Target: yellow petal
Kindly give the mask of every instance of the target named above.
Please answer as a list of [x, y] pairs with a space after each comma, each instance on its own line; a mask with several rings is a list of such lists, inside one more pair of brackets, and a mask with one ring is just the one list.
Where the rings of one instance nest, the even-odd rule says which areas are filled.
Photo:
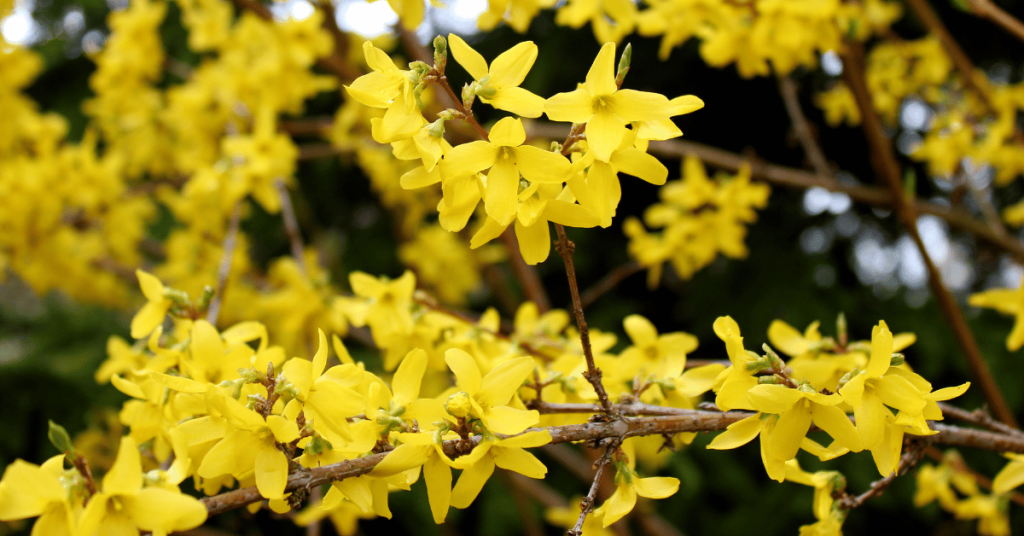
[[257, 447], [255, 463], [255, 475], [257, 488], [262, 496], [268, 499], [283, 499], [288, 477], [288, 458], [270, 442], [261, 442]]
[[138, 339], [146, 337], [163, 322], [168, 309], [167, 305], [161, 302], [150, 301], [145, 304], [133, 318], [131, 324], [131, 334], [133, 338]]
[[588, 121], [594, 114], [593, 96], [586, 90], [581, 88], [570, 92], [559, 93], [546, 100], [544, 106], [544, 112], [550, 120], [555, 121], [581, 123]]
[[497, 466], [507, 470], [514, 471], [530, 478], [541, 479], [545, 477], [547, 470], [543, 463], [531, 453], [521, 448], [508, 448], [500, 446], [494, 449], [494, 461]]
[[364, 57], [368, 66], [375, 71], [398, 73], [398, 69], [387, 53], [373, 45], [371, 41], [368, 40], [363, 43], [363, 49]]
[[992, 493], [999, 494], [1005, 493], [1021, 485], [1024, 481], [1024, 462], [1016, 460], [1009, 463], [997, 474], [992, 483]]
[[628, 89], [622, 89], [604, 98], [611, 112], [627, 122], [634, 121], [648, 121], [666, 118], [671, 115], [672, 108], [666, 96], [660, 94]]
[[488, 430], [494, 433], [503, 434], [517, 434], [534, 425], [539, 422], [539, 413], [535, 410], [522, 410], [507, 406], [498, 406], [485, 411], [481, 418]]
[[289, 443], [299, 438], [299, 432], [297, 424], [293, 421], [284, 418], [278, 415], [269, 415], [266, 421], [268, 426], [272, 432], [277, 442], [284, 443]]
[[207, 383], [198, 382], [181, 376], [173, 376], [156, 372], [150, 372], [150, 378], [164, 386], [178, 392], [187, 393], [205, 393], [207, 389]]
[[519, 172], [513, 163], [508, 159], [501, 158], [493, 166], [488, 174], [486, 190], [484, 197], [484, 205], [488, 216], [503, 225], [509, 225], [515, 217], [518, 206], [517, 194], [519, 183]]
[[764, 384], [766, 385], [756, 385], [747, 392], [747, 397], [751, 405], [755, 410], [767, 413], [780, 414], [789, 410], [799, 401], [803, 399], [803, 395], [799, 390], [780, 385]]
[[499, 88], [505, 88], [520, 85], [532, 67], [537, 57], [538, 47], [531, 41], [526, 41], [518, 44], [501, 54], [492, 62], [489, 75], [491, 75], [490, 83]]
[[403, 443], [393, 450], [388, 452], [383, 461], [376, 466], [370, 474], [376, 476], [385, 477], [401, 473], [411, 469], [419, 467], [423, 465], [431, 455], [433, 451], [433, 446], [429, 444], [423, 445], [407, 443]]
[[552, 222], [568, 226], [580, 228], [589, 228], [599, 225], [599, 220], [595, 214], [587, 208], [573, 203], [553, 199], [547, 202], [542, 213], [542, 217]]
[[881, 377], [890, 366], [893, 350], [893, 337], [883, 320], [878, 325], [873, 328], [872, 337], [872, 347], [870, 360], [866, 369], [867, 377], [873, 378]]
[[449, 34], [448, 39], [448, 43], [453, 57], [475, 80], [479, 80], [488, 74], [488, 67], [486, 62], [482, 55], [466, 44], [464, 40], [457, 35], [453, 34]]
[[648, 478], [636, 478], [633, 483], [636, 489], [637, 495], [648, 498], [655, 499], [660, 499], [668, 497], [674, 494], [678, 491], [680, 481], [672, 477], [650, 477]]
[[690, 95], [686, 95], [672, 99], [671, 102], [673, 108], [672, 115], [680, 115], [687, 114], [700, 109], [704, 107], [704, 102], [696, 96]]
[[626, 333], [628, 334], [634, 345], [640, 347], [652, 345], [657, 343], [658, 333], [654, 325], [648, 320], [642, 316], [633, 314], [626, 317], [623, 322]]
[[664, 185], [667, 179], [668, 169], [655, 157], [637, 149], [630, 147], [613, 152], [609, 162], [620, 172], [628, 174], [655, 185]]
[[760, 432], [762, 425], [761, 414], [758, 413], [729, 425], [726, 430], [717, 436], [707, 447], [708, 449], [723, 450], [732, 449], [747, 444]]
[[456, 348], [450, 348], [445, 353], [445, 362], [455, 375], [458, 387], [472, 397], [480, 392], [482, 380], [478, 364], [472, 356], [463, 350]]
[[142, 292], [149, 302], [162, 302], [164, 299], [164, 287], [158, 278], [148, 273], [141, 270], [136, 270], [136, 275], [139, 281]]
[[58, 479], [44, 473], [39, 466], [18, 459], [6, 467], [0, 483], [0, 521], [9, 521], [40, 516], [50, 503], [63, 502], [65, 494]]
[[525, 89], [517, 87], [504, 87], [499, 89], [489, 98], [481, 98], [482, 101], [497, 109], [507, 111], [521, 117], [532, 118], [538, 118], [543, 114], [545, 106], [545, 99]]
[[142, 490], [135, 496], [121, 498], [125, 512], [140, 529], [150, 531], [162, 531], [166, 533], [191, 529], [201, 525], [207, 520], [207, 509], [201, 502], [193, 497], [158, 487], [149, 487]]
[[548, 184], [560, 184], [568, 180], [571, 170], [571, 163], [562, 155], [527, 145], [518, 147], [513, 150], [517, 168], [524, 178], [532, 182]]
[[444, 522], [451, 502], [451, 483], [452, 479], [451, 470], [438, 456], [431, 456], [423, 466], [423, 476], [427, 486], [428, 500], [435, 523], [440, 524]]
[[606, 162], [610, 159], [611, 154], [619, 145], [626, 133], [625, 122], [607, 109], [599, 108], [587, 123], [586, 130], [588, 146], [598, 160]]
[[417, 348], [407, 354], [397, 369], [392, 382], [394, 389], [395, 404], [404, 407], [418, 398], [423, 378], [428, 361], [428, 357], [425, 350]]
[[860, 405], [854, 408], [857, 429], [860, 433], [865, 448], [873, 449], [881, 443], [888, 425], [886, 421], [886, 410], [877, 396], [872, 392], [865, 392]]
[[634, 487], [625, 483], [623, 478], [620, 482], [612, 496], [607, 500], [598, 509], [602, 516], [602, 526], [607, 527], [622, 518], [632, 510], [636, 502], [636, 491]]
[[826, 432], [838, 443], [853, 452], [859, 452], [864, 448], [862, 439], [846, 413], [834, 406], [813, 405], [813, 423]]
[[326, 366], [328, 350], [327, 340], [323, 330], [318, 328], [318, 345], [317, 350], [312, 360], [311, 379], [314, 380], [320, 377]]
[[518, 147], [525, 141], [525, 131], [520, 119], [509, 117], [505, 117], [495, 123], [489, 133], [490, 143], [495, 146]]
[[615, 43], [605, 43], [599, 52], [587, 75], [585, 85], [586, 90], [593, 95], [609, 95], [616, 92], [617, 88], [615, 81], [615, 68], [614, 64], [615, 56]]
[[115, 495], [129, 495], [138, 492], [142, 487], [143, 481], [141, 459], [135, 442], [129, 435], [121, 438], [120, 445], [115, 462], [103, 479], [103, 491], [108, 494]]
[[920, 414], [926, 404], [924, 396], [912, 383], [903, 377], [894, 375], [886, 375], [876, 381], [876, 392], [883, 403], [893, 408], [913, 414]]
[[794, 458], [800, 447], [802, 441], [810, 427], [812, 419], [809, 402], [801, 401], [788, 411], [781, 414], [771, 435], [771, 443], [769, 447], [772, 458], [784, 461]]
[[508, 226], [508, 224], [502, 224], [493, 218], [487, 217], [484, 222], [471, 239], [470, 245], [471, 249], [475, 249], [501, 235]]
[[550, 254], [551, 242], [548, 221], [543, 219], [536, 221], [533, 225], [529, 226], [523, 225], [519, 219], [515, 220], [515, 230], [519, 248], [525, 262], [530, 265], [536, 265], [546, 260]]
[[455, 486], [451, 491], [452, 497], [451, 505], [456, 508], [463, 509], [468, 507], [478, 495], [484, 485], [493, 473], [494, 469], [494, 460], [489, 456], [484, 456], [481, 460], [469, 467], [463, 470]]
[[768, 338], [772, 345], [777, 348], [783, 353], [791, 357], [795, 357], [801, 355], [807, 351], [808, 344], [801, 333], [786, 322], [779, 320], [773, 320], [768, 329]]

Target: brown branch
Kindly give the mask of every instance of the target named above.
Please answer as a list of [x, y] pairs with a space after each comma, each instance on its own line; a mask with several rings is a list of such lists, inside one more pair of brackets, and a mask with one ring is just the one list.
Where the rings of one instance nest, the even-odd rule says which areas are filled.
[[274, 181], [274, 186], [280, 202], [282, 217], [286, 233], [288, 237], [292, 255], [299, 269], [301, 275], [308, 276], [308, 272], [305, 260], [303, 242], [293, 205], [291, 201], [289, 193], [283, 180], [278, 179]]
[[904, 195], [904, 188], [900, 173], [900, 166], [880, 121], [873, 108], [871, 98], [863, 73], [864, 69], [863, 52], [861, 45], [852, 41], [845, 44], [844, 63], [850, 67], [843, 70], [843, 75], [855, 98], [861, 111], [863, 128], [871, 150], [871, 161], [880, 178], [889, 190], [897, 216], [905, 230], [915, 243], [929, 273], [929, 284], [943, 314], [949, 324], [975, 379], [998, 419], [1011, 426], [1017, 427], [1015, 419], [988, 367], [955, 299], [944, 285], [939, 271], [930, 257], [917, 229], [917, 211]]
[[230, 271], [240, 225], [241, 209], [241, 201], [234, 206], [228, 228], [225, 234], [222, 248], [223, 250], [220, 264], [218, 270], [215, 292], [208, 307], [206, 321], [215, 326], [223, 300], [223, 297]]
[[791, 122], [792, 127], [800, 142], [813, 168], [819, 175], [826, 176], [831, 175], [831, 171], [823, 152], [816, 139], [809, 122], [803, 113], [799, 101], [797, 84], [789, 77], [779, 77], [778, 81], [781, 95]]
[[987, 18], [1001, 27], [1008, 33], [1014, 36], [1024, 42], [1024, 23], [1023, 23], [1002, 9], [990, 0], [967, 0], [971, 12], [976, 15], [983, 18]]
[[[629, 437], [694, 432], [722, 431], [729, 425], [752, 415], [752, 413], [739, 411], [731, 412], [695, 411], [689, 414], [628, 418], [606, 422], [600, 421], [543, 428], [551, 434], [553, 444], [612, 438], [624, 439]], [[934, 443], [976, 448], [998, 452], [1024, 453], [1024, 437], [1015, 436], [936, 423], [929, 423], [938, 433], [931, 437]], [[386, 452], [293, 473], [289, 478], [285, 491], [290, 492], [368, 473], [383, 459]], [[263, 500], [255, 486], [201, 499], [211, 516]], [[444, 442], [443, 448], [448, 455], [453, 457], [465, 452], [466, 440], [457, 439]], [[479, 435], [467, 440], [474, 444], [479, 441]], [[595, 406], [595, 413], [604, 411]]]
[[893, 473], [879, 480], [872, 482], [870, 489], [855, 497], [847, 495], [839, 499], [838, 506], [843, 509], [848, 510], [859, 507], [873, 497], [880, 496], [897, 477], [904, 475], [920, 461], [925, 454], [925, 450], [928, 445], [929, 440], [912, 438], [904, 440], [904, 450], [897, 468]]
[[594, 464], [595, 472], [592, 484], [588, 493], [581, 501], [580, 506], [581, 512], [574, 527], [567, 531], [567, 536], [581, 536], [584, 522], [587, 515], [592, 512], [596, 499], [597, 492], [600, 486], [605, 466], [610, 462], [611, 455], [618, 447], [618, 442], [614, 442], [607, 445], [604, 453]]
[[[722, 169], [735, 172], [745, 165], [750, 165], [752, 178], [789, 188], [802, 189], [820, 187], [833, 192], [845, 193], [854, 201], [865, 204], [889, 209], [893, 208], [893, 199], [887, 189], [856, 184], [847, 184], [830, 175], [823, 175], [769, 163], [696, 142], [675, 139], [664, 141], [651, 141], [648, 151], [652, 154], [671, 157], [697, 156], [706, 164]], [[986, 223], [975, 218], [963, 210], [914, 199], [913, 204], [918, 213], [937, 216], [948, 222], [951, 226], [963, 230], [1008, 253], [1020, 263], [1024, 263], [1024, 244], [1012, 237], [1003, 236], [994, 232]], [[564, 127], [549, 123], [531, 122], [527, 133], [532, 137], [561, 138], [566, 132]]]
[[639, 265], [636, 261], [630, 261], [610, 271], [595, 284], [582, 293], [581, 298], [581, 305], [584, 309], [588, 307], [600, 297], [613, 289], [624, 280], [634, 274], [643, 271], [643, 267]]
[[591, 346], [588, 327], [585, 320], [581, 299], [579, 293], [573, 257], [575, 244], [568, 239], [564, 227], [556, 222], [555, 227], [558, 238], [556, 248], [564, 263], [572, 298], [573, 312], [577, 323], [584, 355], [587, 365], [587, 371], [583, 373], [584, 378], [592, 385], [606, 415], [613, 418], [616, 416], [601, 378], [602, 374], [600, 369], [596, 367]]
[[334, 123], [332, 116], [316, 116], [296, 119], [279, 119], [277, 126], [278, 130], [290, 135], [319, 136], [332, 129]]
[[1016, 435], [1024, 437], [1024, 432], [995, 420], [986, 410], [980, 408], [970, 412], [965, 410], [939, 401], [938, 405], [944, 415], [959, 420], [975, 424], [996, 432], [1012, 435]]
[[311, 143], [298, 145], [299, 153], [296, 159], [300, 161], [316, 160], [336, 157], [343, 154], [349, 153], [352, 151], [340, 148], [328, 143]]

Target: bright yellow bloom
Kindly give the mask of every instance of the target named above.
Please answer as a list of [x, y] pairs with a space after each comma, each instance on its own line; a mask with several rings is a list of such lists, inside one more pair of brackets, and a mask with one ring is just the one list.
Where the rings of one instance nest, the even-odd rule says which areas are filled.
[[1006, 453], [1003, 455], [1011, 461], [997, 474], [992, 483], [992, 493], [999, 494], [1005, 493], [1021, 485], [1024, 481], [1024, 455], [1011, 453]]
[[69, 494], [62, 485], [64, 456], [58, 455], [47, 460], [41, 467], [21, 460], [16, 460], [6, 468], [0, 482], [0, 521], [11, 521], [35, 517], [40, 517], [33, 526], [32, 536], [70, 536], [74, 534], [75, 522]]
[[102, 491], [91, 498], [80, 520], [76, 536], [101, 536], [113, 534], [133, 534], [135, 528], [151, 531], [156, 535], [191, 529], [203, 524], [207, 517], [206, 507], [195, 498], [163, 487], [143, 487], [143, 477], [141, 459], [135, 442], [128, 436], [122, 438], [116, 461], [102, 481]]
[[1014, 291], [1010, 289], [993, 289], [971, 295], [968, 304], [974, 307], [981, 307], [992, 308], [1003, 314], [1015, 316], [1014, 325], [1006, 341], [1008, 351], [1018, 351], [1024, 344], [1024, 284]]
[[141, 270], [135, 270], [143, 293], [146, 298], [147, 302], [132, 319], [131, 326], [131, 337], [138, 339], [146, 337], [158, 326], [163, 323], [165, 317], [173, 302], [165, 296], [165, 286], [154, 276]]
[[480, 420], [489, 432], [500, 434], [517, 434], [540, 421], [537, 410], [521, 410], [508, 405], [519, 388], [532, 372], [535, 366], [533, 358], [526, 356], [511, 359], [500, 363], [483, 377], [475, 359], [469, 353], [457, 348], [453, 348], [445, 351], [445, 361], [456, 377], [458, 388], [469, 397], [471, 411], [469, 413], [472, 417]]
[[411, 333], [413, 328], [413, 321], [411, 313], [412, 297], [416, 283], [414, 273], [407, 271], [397, 279], [390, 281], [386, 278], [375, 278], [362, 272], [353, 272], [348, 276], [352, 290], [358, 296], [369, 300], [365, 303], [354, 304], [346, 310], [353, 325], [360, 326], [368, 325], [373, 332], [377, 344], [387, 346], [386, 342], [389, 338], [405, 336]]
[[526, 138], [522, 122], [518, 119], [506, 117], [498, 121], [489, 132], [489, 141], [475, 141], [454, 147], [445, 157], [442, 166], [442, 174], [446, 176], [467, 172], [475, 173], [490, 168], [486, 181], [484, 200], [485, 209], [488, 215], [502, 225], [508, 225], [516, 217], [520, 190], [520, 175], [531, 183], [546, 184], [562, 184], [569, 176], [570, 162], [561, 155], [524, 144]]
[[672, 114], [672, 105], [664, 95], [633, 90], [621, 90], [617, 87], [614, 61], [615, 47], [614, 43], [605, 43], [587, 75], [585, 83], [572, 92], [560, 93], [547, 100], [544, 111], [551, 120], [586, 124], [587, 144], [598, 160], [607, 162], [627, 132], [626, 125], [633, 121], [649, 121], [667, 118]]
[[451, 466], [453, 461], [444, 453], [442, 439], [458, 438], [454, 433], [445, 437], [432, 433], [404, 433], [397, 436], [401, 444], [389, 453], [371, 472], [371, 476], [385, 477], [394, 475], [419, 467], [423, 467], [423, 476], [427, 486], [428, 500], [434, 521], [439, 524], [443, 523], [451, 503], [452, 483]]
[[497, 57], [489, 67], [483, 57], [455, 34], [449, 34], [448, 41], [453, 57], [475, 80], [472, 86], [474, 93], [484, 102], [497, 109], [504, 110], [522, 117], [535, 118], [540, 116], [544, 109], [544, 99], [527, 90], [517, 87], [522, 83], [537, 58], [537, 46], [531, 41], [521, 42]]
[[615, 480], [616, 488], [613, 494], [598, 508], [594, 511], [594, 515], [602, 518], [602, 524], [605, 528], [622, 518], [634, 508], [637, 500], [637, 496], [656, 499], [666, 498], [676, 493], [679, 487], [679, 480], [672, 477], [655, 477], [641, 478], [635, 470], [635, 451], [625, 443], [622, 450], [626, 458], [625, 460], [618, 459], [613, 462], [616, 468]]
[[461, 509], [469, 507], [493, 472], [495, 466], [519, 473], [530, 478], [543, 479], [547, 472], [546, 468], [535, 456], [523, 449], [537, 447], [550, 443], [551, 437], [547, 430], [541, 430], [507, 438], [485, 437], [469, 454], [455, 459], [452, 464], [453, 468], [462, 470], [460, 477], [452, 491], [453, 497], [452, 506]]

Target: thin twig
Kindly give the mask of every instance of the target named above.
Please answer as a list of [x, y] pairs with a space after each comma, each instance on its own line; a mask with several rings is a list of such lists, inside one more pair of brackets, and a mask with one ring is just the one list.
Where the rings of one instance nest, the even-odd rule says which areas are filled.
[[873, 497], [880, 496], [897, 477], [904, 475], [921, 460], [928, 444], [928, 439], [905, 438], [904, 450], [896, 470], [889, 475], [879, 480], [872, 482], [870, 489], [855, 497], [847, 495], [838, 500], [838, 506], [843, 509], [848, 510], [859, 507]]
[[588, 307], [600, 297], [613, 289], [624, 280], [634, 274], [643, 271], [643, 267], [635, 261], [631, 261], [615, 268], [609, 272], [596, 283], [581, 294], [581, 305], [584, 309]]
[[577, 324], [585, 359], [587, 364], [587, 370], [583, 374], [584, 378], [592, 385], [606, 415], [614, 418], [616, 414], [613, 408], [603, 384], [601, 370], [596, 366], [590, 341], [588, 327], [586, 323], [576, 277], [573, 256], [575, 244], [568, 239], [564, 227], [556, 222], [555, 227], [559, 239], [555, 246], [563, 260], [566, 271], [572, 299], [573, 311]]
[[967, 0], [969, 6], [972, 13], [981, 17], [989, 19], [1001, 27], [1008, 33], [1014, 36], [1024, 42], [1024, 23], [1012, 16], [990, 0]]
[[823, 152], [816, 139], [809, 122], [803, 113], [799, 101], [797, 84], [789, 77], [779, 77], [778, 81], [781, 94], [794, 131], [798, 138], [814, 170], [820, 175], [831, 175], [831, 171]]
[[898, 163], [891, 144], [885, 134], [881, 123], [872, 106], [872, 100], [863, 74], [864, 66], [862, 45], [851, 41], [846, 44], [844, 63], [850, 67], [843, 70], [844, 78], [853, 93], [861, 111], [863, 128], [871, 150], [871, 161], [881, 179], [890, 191], [896, 213], [905, 230], [915, 243], [929, 274], [929, 284], [946, 319], [963, 353], [973, 376], [998, 419], [1011, 426], [1017, 427], [1015, 417], [1007, 404], [984, 359], [956, 301], [943, 283], [940, 273], [931, 258], [917, 229], [917, 213], [913, 204], [907, 201]]
[[208, 307], [206, 321], [215, 326], [223, 300], [223, 297], [230, 271], [240, 225], [241, 201], [234, 206], [224, 239], [221, 261], [218, 270], [215, 292]]
[[283, 222], [289, 241], [292, 255], [302, 275], [307, 276], [308, 272], [305, 260], [303, 242], [292, 202], [286, 186], [283, 180], [279, 179], [274, 181], [274, 186], [279, 198]]
[[944, 415], [959, 420], [972, 423], [997, 432], [1024, 437], [1024, 432], [1018, 429], [1009, 426], [996, 420], [984, 409], [980, 408], [970, 412], [965, 410], [939, 401], [938, 405]]
[[605, 466], [610, 462], [611, 455], [618, 447], [618, 443], [612, 443], [607, 446], [604, 453], [595, 464], [595, 473], [592, 484], [588, 493], [581, 501], [580, 506], [581, 512], [574, 527], [567, 531], [567, 536], [580, 536], [582, 533], [582, 529], [586, 516], [593, 511], [594, 506], [598, 489], [599, 489]]

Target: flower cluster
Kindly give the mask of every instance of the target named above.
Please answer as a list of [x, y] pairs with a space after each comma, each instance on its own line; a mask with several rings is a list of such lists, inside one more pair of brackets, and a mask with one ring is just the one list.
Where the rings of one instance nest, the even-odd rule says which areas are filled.
[[993, 481], [991, 494], [984, 493], [980, 489], [974, 473], [969, 470], [959, 454], [952, 450], [945, 453], [939, 465], [925, 465], [917, 471], [917, 491], [914, 498], [914, 505], [920, 507], [936, 501], [943, 510], [953, 514], [958, 519], [978, 519], [977, 532], [985, 536], [1008, 536], [1010, 532], [1008, 512], [1009, 500], [1006, 492], [1020, 484], [1019, 478], [1015, 483], [1008, 482], [1012, 471], [1013, 462]]
[[[610, 226], [621, 196], [618, 173], [628, 173], [654, 184], [664, 184], [668, 171], [657, 159], [645, 153], [648, 140], [673, 138], [682, 134], [670, 118], [699, 109], [704, 103], [689, 95], [673, 99], [652, 93], [619, 88], [630, 63], [627, 49], [616, 73], [613, 43], [603, 46], [584, 83], [574, 91], [557, 94], [546, 100], [520, 87], [537, 57], [537, 47], [531, 42], [523, 42], [498, 56], [491, 64], [455, 34], [446, 41], [439, 37], [434, 67], [416, 61], [401, 71], [386, 54], [368, 41], [362, 48], [371, 71], [346, 87], [350, 96], [362, 104], [385, 111], [382, 117], [371, 119], [373, 140], [391, 144], [395, 158], [419, 164], [400, 178], [403, 188], [418, 188], [440, 183], [443, 196], [438, 206], [440, 226], [454, 232], [463, 229], [481, 201], [486, 215], [470, 243], [474, 249], [497, 237], [513, 224], [524, 260], [533, 265], [549, 257], [551, 240], [548, 222], [575, 227]], [[527, 144], [526, 132], [520, 117], [504, 117], [487, 131], [477, 125], [482, 139], [452, 146], [444, 137], [446, 121], [459, 117], [475, 123], [470, 109], [476, 100], [527, 119], [547, 115], [550, 120], [574, 123], [573, 132], [566, 144], [549, 151]], [[462, 101], [439, 113], [436, 121], [429, 122], [422, 116], [422, 95], [428, 85], [438, 84], [450, 92], [445, 75], [448, 47], [453, 57], [474, 78], [463, 90]]]
[[644, 222], [649, 227], [663, 230], [657, 234], [649, 233], [638, 219], [630, 217], [624, 222], [623, 230], [630, 239], [629, 254], [643, 267], [648, 268], [648, 285], [653, 288], [660, 282], [664, 262], [669, 262], [679, 276], [687, 280], [696, 272], [711, 263], [719, 253], [732, 258], [744, 258], [748, 255], [745, 244], [746, 226], [756, 220], [755, 208], [765, 208], [770, 191], [767, 185], [750, 183], [750, 167], [745, 167], [734, 177], [720, 175], [713, 181], [709, 179], [700, 160], [692, 156], [684, 159], [681, 180], [667, 182], [658, 192], [662, 202], [649, 205], [644, 214]]

